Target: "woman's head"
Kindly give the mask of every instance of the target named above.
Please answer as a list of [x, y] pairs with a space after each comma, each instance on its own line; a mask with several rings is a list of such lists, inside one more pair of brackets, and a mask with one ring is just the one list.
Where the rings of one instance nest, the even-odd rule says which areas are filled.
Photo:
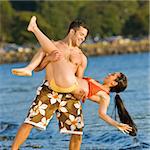
[[[114, 92], [118, 93], [124, 91], [126, 89], [127, 85], [127, 77], [122, 73], [120, 72], [110, 73], [107, 77], [106, 76], [104, 80], [104, 84], [107, 84], [109, 86], [110, 90], [110, 92]], [[114, 108], [117, 108], [119, 117], [121, 122], [129, 125], [132, 127], [132, 131], [129, 132], [129, 135], [134, 136], [136, 136], [137, 132], [137, 128], [136, 125], [132, 119], [124, 105], [122, 100], [120, 96], [117, 94], [116, 93], [115, 100], [115, 105], [116, 107]]]
[[127, 78], [123, 73], [119, 72], [114, 72], [116, 73], [112, 73], [107, 76], [104, 80], [104, 84], [109, 84], [110, 88], [110, 92], [114, 92], [118, 93], [124, 91], [126, 89], [127, 85]]

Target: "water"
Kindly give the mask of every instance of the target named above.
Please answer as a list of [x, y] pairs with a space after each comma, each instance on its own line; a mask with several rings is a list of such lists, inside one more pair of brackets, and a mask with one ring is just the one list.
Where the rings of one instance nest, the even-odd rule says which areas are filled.
[[[149, 65], [148, 61], [149, 59], [149, 53], [140, 53], [138, 54], [133, 54], [117, 55], [109, 56], [93, 57], [89, 57], [88, 62], [88, 67], [85, 74], [101, 81], [105, 75], [109, 73], [109, 72], [120, 71], [126, 74], [128, 77], [129, 82], [127, 90], [121, 94], [122, 99], [123, 98], [125, 105], [136, 123], [138, 128], [138, 134], [136, 138], [123, 134], [113, 127], [109, 125], [103, 121], [98, 117], [98, 105], [94, 103], [87, 100], [83, 106], [84, 119], [85, 123], [83, 139], [81, 147], [81, 150], [124, 150], [126, 149], [131, 150], [135, 150], [150, 149], [150, 113], [149, 109], [150, 105], [150, 92], [148, 89], [148, 84], [150, 81], [148, 69]], [[36, 88], [40, 85], [44, 77], [45, 72], [40, 72], [33, 75], [33, 77], [19, 77], [11, 75], [10, 68], [17, 67], [21, 67], [27, 65], [24, 63], [20, 63], [16, 64], [6, 64], [0, 66], [0, 149], [5, 150], [9, 150], [13, 139], [20, 125], [23, 121], [34, 96]], [[26, 142], [22, 145], [21, 150], [32, 150], [34, 149], [47, 150], [51, 149], [56, 150], [64, 150], [68, 149], [68, 146], [70, 137], [69, 135], [61, 134], [59, 132], [56, 118], [55, 116], [50, 123], [46, 131], [40, 132], [34, 128]], [[111, 95], [111, 102], [108, 110], [108, 114], [111, 115], [114, 106], [113, 99], [114, 95]]]

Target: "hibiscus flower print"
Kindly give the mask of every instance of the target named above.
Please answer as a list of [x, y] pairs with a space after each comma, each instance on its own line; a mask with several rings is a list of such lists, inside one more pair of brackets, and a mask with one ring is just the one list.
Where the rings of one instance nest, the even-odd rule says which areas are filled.
[[74, 131], [77, 127], [78, 129], [82, 128], [81, 119], [81, 117], [76, 117], [75, 119], [75, 116], [71, 115], [69, 115], [69, 119], [68, 119], [64, 122], [69, 125], [70, 125], [71, 130]]
[[58, 93], [53, 91], [52, 94], [50, 93], [46, 95], [50, 98], [50, 103], [52, 104], [56, 104], [54, 103], [59, 102], [60, 103], [63, 95], [62, 94], [58, 94]]
[[38, 114], [39, 113], [43, 115], [44, 117], [45, 115], [45, 110], [48, 106], [46, 104], [42, 104], [42, 103], [40, 100], [37, 105], [33, 107], [30, 111], [30, 117], [32, 117]]
[[50, 119], [46, 119], [46, 117], [43, 117], [40, 122], [37, 123], [37, 125], [41, 126], [45, 126], [45, 128], [48, 124], [51, 118]]
[[44, 83], [44, 85], [49, 86], [49, 85], [48, 81]]
[[37, 93], [35, 94], [40, 95], [40, 91], [42, 90], [42, 87], [38, 87], [37, 92]]
[[81, 104], [82, 103], [78, 102], [74, 104], [74, 107], [77, 108], [77, 114], [80, 115], [81, 111]]
[[60, 108], [58, 108], [60, 112], [68, 112], [66, 108], [64, 106], [68, 103], [66, 101], [62, 101], [61, 103], [60, 101], [59, 107]]

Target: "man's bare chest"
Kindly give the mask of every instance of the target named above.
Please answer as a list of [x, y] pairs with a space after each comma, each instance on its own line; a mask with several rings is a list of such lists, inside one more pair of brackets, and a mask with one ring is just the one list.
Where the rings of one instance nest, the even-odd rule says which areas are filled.
[[60, 42], [57, 44], [57, 46], [63, 54], [64, 58], [71, 63], [74, 67], [78, 67], [82, 62], [82, 55], [83, 55], [81, 51], [79, 49], [75, 48], [70, 48], [66, 46]]
[[81, 64], [82, 60], [82, 53], [80, 51], [71, 49], [62, 49], [63, 53], [64, 56], [67, 61], [68, 61], [73, 65], [77, 67]]

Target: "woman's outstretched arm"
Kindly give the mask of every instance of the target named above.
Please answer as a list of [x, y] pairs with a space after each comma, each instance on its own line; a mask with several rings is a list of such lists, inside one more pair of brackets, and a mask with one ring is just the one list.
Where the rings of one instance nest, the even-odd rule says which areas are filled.
[[108, 99], [105, 99], [96, 95], [95, 95], [91, 97], [90, 96], [90, 100], [91, 100], [98, 103], [99, 105], [98, 113], [100, 118], [102, 119], [109, 124], [117, 128], [124, 133], [127, 132], [125, 133], [129, 133], [129, 131], [132, 131], [132, 127], [128, 126], [130, 125], [120, 123], [114, 120], [108, 115], [107, 116], [107, 111], [110, 101], [109, 97]]

